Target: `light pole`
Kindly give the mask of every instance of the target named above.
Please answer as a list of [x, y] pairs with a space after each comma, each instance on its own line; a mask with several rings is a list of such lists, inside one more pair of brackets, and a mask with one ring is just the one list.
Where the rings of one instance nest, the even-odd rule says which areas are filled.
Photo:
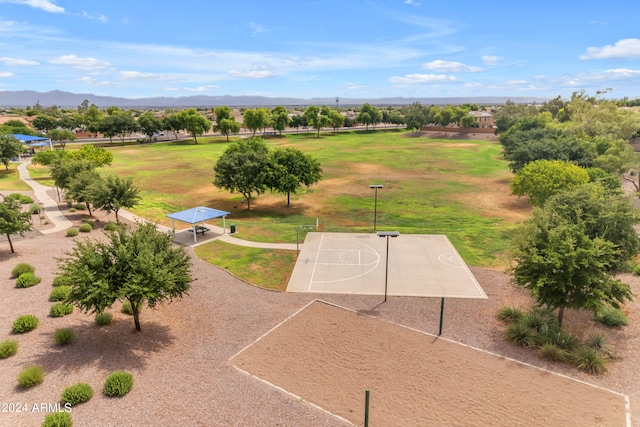
[[386, 256], [385, 279], [385, 285], [384, 302], [388, 301], [387, 300], [388, 278], [388, 263], [389, 255], [388, 257], [389, 251], [389, 237], [397, 237], [401, 234], [396, 231], [390, 231], [386, 232], [377, 232], [378, 237], [386, 237]]
[[317, 227], [314, 225], [301, 225], [297, 227], [296, 232], [296, 245], [297, 253], [299, 253], [299, 230], [302, 229], [314, 229]]
[[368, 188], [374, 189], [374, 232], [376, 231], [377, 221], [377, 193], [378, 189], [384, 188], [382, 184], [373, 184], [368, 186], [370, 187]]

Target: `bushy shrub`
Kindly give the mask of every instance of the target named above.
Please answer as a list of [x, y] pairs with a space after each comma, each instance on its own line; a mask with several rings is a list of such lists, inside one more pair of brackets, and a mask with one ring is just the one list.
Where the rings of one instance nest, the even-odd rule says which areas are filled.
[[18, 376], [18, 382], [21, 386], [25, 388], [29, 388], [42, 383], [44, 379], [44, 372], [42, 368], [38, 365], [34, 365], [24, 369]]
[[66, 237], [74, 237], [78, 236], [79, 232], [78, 229], [74, 228], [69, 228], [66, 233]]
[[536, 342], [539, 347], [545, 344], [552, 344], [566, 351], [570, 351], [578, 345], [579, 341], [578, 337], [559, 327], [556, 322], [549, 324], [545, 324], [537, 334], [536, 337]]
[[37, 317], [32, 315], [22, 315], [17, 318], [13, 323], [12, 328], [13, 333], [24, 333], [30, 331], [34, 329], [38, 326], [39, 321]]
[[36, 214], [40, 214], [42, 208], [40, 205], [36, 204], [32, 204], [29, 209], [29, 213], [32, 215]]
[[622, 309], [618, 308], [611, 307], [607, 307], [595, 313], [594, 319], [599, 322], [608, 326], [623, 326], [627, 325], [628, 321], [626, 314]]
[[540, 354], [545, 358], [549, 360], [556, 361], [563, 361], [567, 360], [568, 355], [567, 351], [552, 343], [547, 342], [543, 344], [540, 348]]
[[105, 381], [104, 386], [104, 393], [108, 396], [123, 396], [128, 393], [131, 389], [133, 385], [133, 378], [132, 374], [122, 371], [115, 371], [108, 376]]
[[131, 304], [128, 300], [127, 300], [122, 303], [121, 312], [129, 315], [133, 315], [133, 310]]
[[552, 327], [557, 327], [557, 320], [553, 314], [551, 310], [545, 308], [539, 307], [534, 307], [523, 317], [522, 321], [526, 327], [536, 332], [539, 332]]
[[584, 339], [584, 346], [587, 348], [592, 349], [596, 351], [604, 357], [608, 359], [615, 357], [615, 351], [613, 346], [610, 342], [606, 335], [602, 332], [595, 329], [590, 329], [592, 330], [587, 331], [586, 335]]
[[53, 288], [51, 292], [49, 297], [49, 301], [54, 302], [58, 302], [66, 300], [70, 293], [72, 288], [70, 286], [66, 286], [62, 285], [63, 286], [58, 286]]
[[78, 228], [79, 232], [87, 233], [92, 231], [93, 229], [92, 225], [88, 223], [82, 223]]
[[42, 427], [72, 427], [72, 422], [70, 413], [64, 412], [53, 412], [46, 415], [45, 419], [41, 426]]
[[536, 341], [535, 340], [535, 331], [529, 328], [522, 322], [518, 322], [511, 324], [507, 327], [506, 332], [507, 339], [514, 344], [519, 346], [526, 347], [534, 346]]
[[83, 203], [75, 203], [74, 205], [73, 203], [73, 208], [75, 208], [77, 210], [84, 210], [86, 209], [86, 205]]
[[94, 392], [92, 388], [89, 384], [85, 383], [77, 383], [65, 389], [62, 394], [61, 399], [61, 404], [69, 404], [73, 406], [90, 400]]
[[602, 374], [606, 369], [606, 361], [605, 357], [595, 350], [584, 347], [580, 347], [571, 353], [571, 361], [578, 369], [591, 374]]
[[54, 287], [63, 286], [70, 286], [72, 285], [71, 280], [69, 277], [61, 275], [62, 276], [56, 276], [53, 280], [53, 285]]
[[75, 339], [75, 335], [73, 330], [69, 328], [62, 328], [56, 330], [54, 334], [54, 339], [56, 343], [60, 345], [64, 345], [72, 343]]
[[59, 302], [51, 306], [49, 314], [52, 317], [62, 317], [66, 315], [71, 314], [73, 311], [73, 305], [66, 303]]
[[34, 201], [30, 196], [19, 194], [21, 193], [14, 193], [7, 195], [4, 200], [16, 200], [18, 201], [22, 204], [26, 204], [33, 203]]
[[19, 263], [13, 268], [11, 273], [12, 277], [16, 278], [25, 273], [35, 273], [35, 268], [31, 265], [27, 263]]
[[41, 278], [35, 276], [35, 273], [28, 272], [20, 275], [16, 280], [16, 288], [25, 288], [30, 287], [36, 285], [41, 282]]
[[640, 263], [633, 265], [633, 273], [636, 275], [640, 275]]
[[509, 306], [508, 305], [503, 307], [498, 311], [497, 318], [502, 321], [512, 323], [519, 321], [523, 318], [524, 312], [520, 308]]
[[113, 316], [111, 313], [103, 312], [102, 313], [98, 313], [95, 318], [95, 323], [100, 326], [106, 325], [112, 322]]
[[75, 213], [76, 211], [77, 210], [73, 207], [72, 206], [69, 210], [70, 213]]
[[108, 222], [104, 225], [103, 229], [106, 231], [114, 231], [116, 230], [118, 226], [116, 223], [112, 222]]
[[18, 342], [15, 340], [8, 339], [0, 342], [0, 359], [4, 359], [16, 354], [19, 346]]

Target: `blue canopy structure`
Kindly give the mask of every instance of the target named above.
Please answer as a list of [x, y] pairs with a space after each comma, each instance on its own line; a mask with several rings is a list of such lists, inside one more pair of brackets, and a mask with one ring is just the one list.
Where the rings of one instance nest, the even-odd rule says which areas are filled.
[[32, 147], [37, 147], [50, 146], [53, 150], [51, 139], [44, 137], [35, 136], [20, 134], [13, 134], [14, 137], [19, 141]]
[[[182, 211], [165, 215], [172, 219], [172, 228], [175, 232], [174, 220], [177, 220], [191, 224], [194, 237], [194, 243], [197, 243], [197, 235], [199, 230], [202, 230], [203, 234], [207, 230], [204, 224], [206, 220], [223, 217], [223, 229], [226, 234], [226, 216], [230, 214], [229, 212], [219, 210], [207, 207], [199, 206]], [[202, 224], [201, 226], [197, 226], [198, 222]]]

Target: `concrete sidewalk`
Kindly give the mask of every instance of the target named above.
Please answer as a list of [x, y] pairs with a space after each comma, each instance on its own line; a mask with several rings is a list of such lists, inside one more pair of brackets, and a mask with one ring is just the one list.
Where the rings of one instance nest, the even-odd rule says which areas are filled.
[[[35, 199], [43, 205], [45, 214], [54, 227], [40, 232], [47, 234], [53, 233], [70, 228], [73, 224], [59, 211], [57, 202], [46, 193], [54, 188], [44, 186], [31, 178], [28, 171], [27, 167], [31, 160], [21, 162], [18, 168], [20, 178], [32, 188], [35, 194]], [[254, 242], [237, 238], [229, 234], [221, 227], [207, 224], [213, 238], [200, 238], [199, 242], [191, 244], [184, 242], [179, 243], [191, 246], [197, 246], [218, 239], [231, 244], [248, 247], [271, 249], [296, 250], [296, 244]], [[123, 218], [132, 222], [146, 222], [147, 220], [123, 209], [119, 209], [118, 216]], [[172, 228], [157, 224], [157, 228], [163, 231], [171, 231]], [[299, 244], [300, 248], [302, 248], [302, 243]]]

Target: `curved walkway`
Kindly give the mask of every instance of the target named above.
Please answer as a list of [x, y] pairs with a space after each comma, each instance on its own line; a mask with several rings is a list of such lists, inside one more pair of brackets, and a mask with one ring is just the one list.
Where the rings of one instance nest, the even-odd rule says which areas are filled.
[[[55, 227], [40, 231], [44, 234], [49, 234], [68, 229], [73, 225], [62, 213], [58, 208], [58, 203], [48, 195], [48, 191], [53, 189], [37, 182], [30, 177], [27, 167], [31, 160], [21, 162], [18, 168], [20, 178], [33, 189], [35, 197], [43, 206], [46, 215], [48, 219]], [[203, 244], [213, 240], [220, 240], [231, 244], [248, 247], [267, 249], [273, 249], [296, 250], [297, 244], [254, 242], [240, 239], [226, 233], [222, 227], [208, 225], [209, 229], [219, 236], [198, 244]], [[128, 211], [121, 209], [118, 213], [119, 216], [133, 222], [142, 222], [146, 220]], [[160, 228], [166, 231], [172, 230], [165, 226], [157, 225]], [[300, 248], [303, 244], [299, 244]]]

